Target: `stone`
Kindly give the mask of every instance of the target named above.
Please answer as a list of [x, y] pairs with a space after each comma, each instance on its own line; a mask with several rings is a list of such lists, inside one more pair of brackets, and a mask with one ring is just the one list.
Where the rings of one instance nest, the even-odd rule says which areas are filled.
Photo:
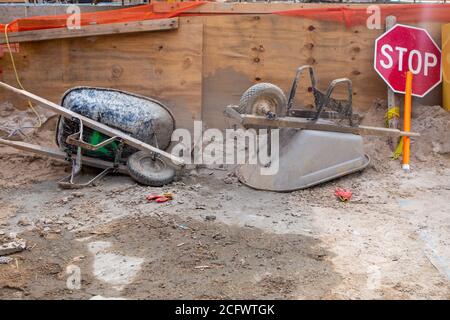
[[234, 179], [230, 177], [227, 177], [222, 181], [226, 184], [232, 184], [234, 181]]
[[17, 224], [20, 226], [27, 226], [31, 225], [31, 222], [26, 218], [21, 218], [18, 222]]
[[11, 254], [15, 253], [20, 252], [26, 249], [26, 241], [21, 239], [19, 239], [14, 241], [6, 243], [0, 246], [0, 256], [8, 255]]
[[13, 261], [13, 259], [9, 257], [1, 257], [0, 255], [0, 264], [8, 264]]

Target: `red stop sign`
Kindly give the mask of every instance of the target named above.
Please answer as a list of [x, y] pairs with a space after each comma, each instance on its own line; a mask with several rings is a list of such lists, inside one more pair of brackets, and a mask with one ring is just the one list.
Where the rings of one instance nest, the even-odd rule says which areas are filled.
[[374, 63], [375, 69], [394, 92], [401, 93], [405, 93], [406, 72], [409, 70], [413, 72], [414, 76], [413, 85], [413, 96], [423, 97], [427, 94], [442, 81], [441, 64], [441, 50], [434, 41], [426, 30], [419, 28], [397, 24], [391, 29], [379, 37], [375, 43], [375, 56]]

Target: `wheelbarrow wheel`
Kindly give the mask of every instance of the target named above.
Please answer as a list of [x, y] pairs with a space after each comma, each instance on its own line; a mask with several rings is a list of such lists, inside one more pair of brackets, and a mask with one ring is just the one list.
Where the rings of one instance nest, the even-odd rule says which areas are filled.
[[127, 164], [130, 176], [137, 182], [141, 184], [156, 187], [163, 186], [172, 182], [175, 175], [175, 170], [166, 163], [166, 161], [157, 155], [155, 156], [142, 151], [138, 151], [130, 156], [128, 159]]
[[269, 111], [278, 116], [283, 116], [286, 110], [287, 100], [285, 95], [279, 87], [270, 83], [259, 83], [249, 88], [241, 97], [237, 111], [243, 114], [266, 115], [265, 112]]

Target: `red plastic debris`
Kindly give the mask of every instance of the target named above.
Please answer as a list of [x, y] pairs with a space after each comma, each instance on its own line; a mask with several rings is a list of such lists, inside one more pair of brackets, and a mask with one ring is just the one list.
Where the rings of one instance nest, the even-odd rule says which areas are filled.
[[152, 201], [157, 199], [161, 197], [161, 196], [155, 193], [152, 193], [145, 198], [150, 202], [152, 202]]
[[164, 196], [162, 196], [157, 199], [156, 200], [157, 203], [163, 203], [168, 201], [172, 199], [169, 198]]
[[158, 203], [163, 203], [173, 199], [173, 194], [171, 193], [165, 193], [161, 195], [154, 193], [150, 193], [146, 198], [148, 202], [151, 202], [155, 201]]
[[348, 190], [342, 188], [338, 188], [335, 190], [335, 194], [342, 202], [346, 202], [351, 200], [352, 196], [352, 192]]

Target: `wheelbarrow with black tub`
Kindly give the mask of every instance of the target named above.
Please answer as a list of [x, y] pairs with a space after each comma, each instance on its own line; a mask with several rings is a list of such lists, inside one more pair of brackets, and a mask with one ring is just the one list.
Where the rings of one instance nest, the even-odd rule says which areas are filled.
[[[79, 188], [88, 186], [111, 172], [119, 172], [129, 174], [133, 179], [141, 184], [158, 187], [173, 182], [176, 171], [184, 166], [184, 160], [167, 152], [175, 126], [175, 120], [169, 109], [160, 102], [154, 99], [119, 90], [93, 87], [78, 87], [71, 89], [64, 94], [60, 106], [27, 91], [18, 89], [7, 84], [0, 82], [0, 87], [4, 88], [34, 101], [59, 115], [56, 133], [56, 142], [60, 149], [51, 149], [27, 143], [0, 139], [0, 144], [8, 145], [19, 149], [69, 161], [72, 165], [71, 174], [67, 177], [58, 182], [62, 188]], [[84, 164], [92, 167], [103, 168], [102, 172], [88, 182], [80, 183], [78, 177]]]

